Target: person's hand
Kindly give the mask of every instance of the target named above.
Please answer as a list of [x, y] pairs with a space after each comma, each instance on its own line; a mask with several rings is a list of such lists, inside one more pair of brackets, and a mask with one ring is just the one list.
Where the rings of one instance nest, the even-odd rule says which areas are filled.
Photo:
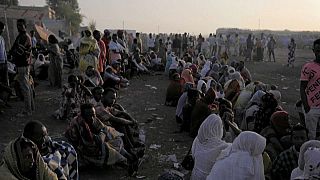
[[234, 114], [230, 112], [225, 112], [222, 117], [222, 120], [227, 121], [233, 122], [234, 120]]
[[102, 142], [104, 142], [106, 138], [106, 134], [104, 132], [100, 132], [99, 136]]

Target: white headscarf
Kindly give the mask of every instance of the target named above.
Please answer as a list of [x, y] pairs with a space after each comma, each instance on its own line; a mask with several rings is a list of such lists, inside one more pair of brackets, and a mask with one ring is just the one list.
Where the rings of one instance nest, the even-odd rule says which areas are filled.
[[254, 132], [246, 131], [241, 133], [234, 141], [228, 153], [221, 153], [227, 155], [220, 160], [216, 162], [207, 178], [207, 180], [217, 179], [220, 180], [264, 180], [264, 170], [262, 154], [264, 149], [266, 145], [266, 139], [260, 135]]
[[291, 174], [291, 180], [292, 180], [302, 175], [303, 175], [303, 171], [305, 166], [305, 157], [304, 155], [307, 150], [311, 147], [316, 148], [320, 148], [320, 141], [316, 140], [310, 140], [306, 142], [300, 147], [300, 149], [298, 163], [298, 167], [293, 170]]
[[253, 103], [257, 103], [259, 105], [263, 104], [262, 103], [262, 99], [261, 101], [262, 96], [266, 94], [264, 91], [258, 90], [252, 97], [249, 102], [247, 106], [247, 108], [251, 106]]
[[192, 148], [192, 154], [195, 159], [195, 166], [192, 172], [191, 180], [205, 179], [207, 175], [208, 175], [221, 151], [229, 146], [226, 142], [222, 140], [223, 134], [223, 124], [221, 118], [215, 114], [210, 114], [201, 125], [198, 131], [198, 134], [193, 143]]
[[202, 78], [206, 77], [207, 73], [209, 72], [211, 68], [211, 63], [212, 65], [211, 61], [206, 61], [206, 62], [200, 73]]
[[314, 148], [310, 147], [312, 148], [308, 148], [306, 152], [305, 152], [303, 156], [304, 156], [305, 162], [303, 174], [302, 176], [295, 178], [296, 179], [301, 179], [306, 180], [304, 179], [313, 180], [320, 179], [320, 149], [318, 148]]
[[[215, 84], [216, 86], [217, 82], [213, 79], [209, 79], [206, 84], [207, 85], [206, 90], [207, 92], [208, 90], [208, 89], [212, 87], [212, 84]], [[216, 89], [215, 90], [216, 92]]]
[[202, 87], [204, 84], [207, 88], [207, 85], [204, 80], [199, 80], [197, 86], [197, 90], [203, 93], [207, 93], [206, 92], [202, 92]]

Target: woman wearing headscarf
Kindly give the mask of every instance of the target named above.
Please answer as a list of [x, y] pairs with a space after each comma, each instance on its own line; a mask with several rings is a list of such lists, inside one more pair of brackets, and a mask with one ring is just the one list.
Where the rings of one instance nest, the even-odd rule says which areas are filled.
[[176, 110], [176, 119], [177, 123], [182, 123], [183, 119], [183, 108], [186, 104], [187, 102], [187, 98], [188, 90], [192, 88], [193, 86], [194, 85], [190, 83], [186, 83], [184, 86], [184, 91], [183, 93], [180, 97], [178, 101], [177, 107]]
[[85, 72], [88, 66], [91, 66], [97, 69], [98, 63], [98, 57], [100, 53], [99, 47], [96, 41], [92, 36], [92, 35], [91, 31], [87, 30], [84, 32], [84, 36], [80, 41], [80, 47], [79, 51], [80, 55], [80, 62], [79, 67], [81, 72]]
[[202, 78], [206, 77], [211, 68], [211, 61], [206, 61], [205, 65], [204, 66], [200, 72], [201, 75], [201, 79]]
[[229, 81], [225, 84], [224, 88], [225, 98], [230, 101], [231, 101], [233, 105], [234, 105], [240, 93], [240, 85], [238, 81], [239, 80], [233, 79]]
[[11, 180], [58, 180], [57, 175], [49, 169], [47, 165], [42, 158], [36, 145], [31, 141], [21, 136], [15, 140], [10, 142], [6, 148], [3, 157], [3, 163], [0, 167], [0, 179]]
[[293, 180], [300, 176], [302, 176], [304, 173], [304, 168], [306, 163], [305, 162], [305, 152], [310, 148], [320, 148], [320, 141], [316, 140], [312, 140], [305, 142], [301, 147], [300, 149], [298, 163], [298, 167], [293, 170], [291, 174], [291, 178], [289, 179]]
[[49, 81], [51, 86], [61, 88], [62, 86], [62, 77], [63, 61], [61, 55], [60, 49], [58, 45], [58, 41], [54, 35], [50, 35], [48, 38], [49, 46], [48, 45], [49, 56], [49, 60], [50, 62], [48, 72]]
[[301, 176], [294, 178], [294, 180], [300, 180], [298, 179], [307, 180], [316, 180], [320, 179], [320, 150], [319, 148], [315, 148], [311, 147], [307, 149], [307, 151], [303, 154], [305, 162], [305, 163], [303, 172]]
[[241, 129], [244, 130], [251, 130], [251, 132], [254, 128], [254, 115], [259, 109], [259, 108], [262, 104], [262, 99], [261, 101], [262, 96], [266, 94], [264, 91], [258, 90], [252, 97], [249, 102], [247, 106], [245, 111], [243, 120], [241, 124]]
[[183, 88], [182, 87], [180, 83], [180, 75], [177, 73], [176, 72], [173, 76], [173, 78], [170, 83], [168, 87], [166, 92], [166, 96], [165, 105], [170, 106], [177, 106], [178, 102], [179, 99], [182, 93]]
[[190, 69], [184, 69], [181, 74], [181, 85], [184, 85], [186, 83], [190, 83], [195, 84], [192, 73]]
[[221, 159], [216, 162], [206, 180], [264, 180], [264, 169], [262, 153], [266, 145], [266, 139], [255, 132], [246, 131], [241, 133], [234, 141], [231, 146], [221, 153], [220, 157]]
[[207, 85], [205, 81], [203, 80], [199, 80], [197, 86], [197, 90], [203, 94], [205, 94], [207, 90]]
[[191, 115], [190, 134], [191, 137], [196, 137], [201, 124], [213, 111], [212, 106], [215, 100], [216, 96], [215, 91], [211, 87], [206, 93], [204, 97], [197, 101], [195, 106], [192, 111]]
[[39, 55], [38, 53], [38, 57], [34, 64], [34, 67], [35, 75], [38, 79], [42, 80], [46, 80], [48, 77], [48, 69], [50, 62], [46, 60], [45, 59], [44, 55], [40, 53]]
[[195, 160], [195, 165], [192, 171], [191, 180], [205, 180], [209, 174], [221, 151], [228, 147], [228, 144], [222, 140], [223, 134], [223, 125], [222, 121], [218, 115], [212, 114], [206, 118], [206, 119], [201, 125], [199, 129], [197, 137], [194, 139], [192, 147], [192, 155]]

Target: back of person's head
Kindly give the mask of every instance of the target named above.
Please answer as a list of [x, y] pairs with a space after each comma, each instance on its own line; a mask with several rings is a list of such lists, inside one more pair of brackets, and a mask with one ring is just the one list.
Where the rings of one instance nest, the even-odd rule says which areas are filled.
[[29, 121], [25, 126], [24, 128], [23, 135], [25, 138], [32, 139], [37, 129], [38, 130], [40, 129], [45, 126], [39, 121], [36, 121], [32, 120], [34, 121]]
[[58, 42], [57, 38], [52, 34], [50, 36], [49, 34], [48, 41], [50, 44], [57, 44]]
[[117, 95], [117, 91], [113, 88], [105, 88], [103, 94], [103, 96], [108, 95], [110, 93], [116, 93]]
[[318, 40], [315, 40], [313, 44], [313, 48], [315, 48], [316, 45], [320, 46], [320, 39], [316, 39]]
[[299, 123], [297, 124], [295, 124], [295, 125], [291, 127], [290, 133], [291, 137], [292, 139], [292, 137], [294, 133], [294, 132], [301, 131], [305, 131], [307, 136], [307, 138], [309, 138], [308, 135], [309, 131], [306, 127]]
[[68, 78], [68, 83], [78, 83], [79, 80], [77, 76], [73, 75], [69, 75]]
[[92, 94], [96, 94], [102, 92], [103, 94], [104, 90], [102, 87], [98, 86], [96, 87], [95, 87], [91, 90]]
[[26, 26], [26, 20], [24, 19], [19, 19], [18, 18], [17, 23], [20, 23]]
[[251, 156], [255, 156], [260, 155], [262, 154], [266, 146], [266, 139], [260, 135], [254, 132], [248, 131], [243, 131], [245, 132], [241, 132], [240, 135], [237, 136], [233, 143], [231, 148], [231, 152], [244, 151], [248, 152]]
[[[271, 116], [270, 120], [272, 125], [276, 127], [278, 127], [282, 129], [288, 129], [290, 127], [289, 122], [289, 116], [288, 112], [284, 111], [278, 111], [274, 112]], [[282, 131], [281, 133], [283, 133]]]

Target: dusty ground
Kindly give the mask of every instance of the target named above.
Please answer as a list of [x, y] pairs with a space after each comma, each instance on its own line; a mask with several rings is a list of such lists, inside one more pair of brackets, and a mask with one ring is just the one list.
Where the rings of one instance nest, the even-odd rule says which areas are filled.
[[[157, 75], [155, 76], [146, 76], [131, 80], [131, 84], [129, 88], [120, 91], [119, 103], [123, 105], [139, 122], [146, 132], [147, 154], [148, 158], [142, 165], [140, 169], [140, 174], [146, 176], [146, 179], [157, 179], [158, 175], [167, 169], [172, 167], [172, 163], [159, 161], [161, 155], [168, 155], [175, 154], [180, 163], [192, 142], [192, 139], [185, 134], [175, 133], [177, 126], [175, 120], [175, 108], [164, 106], [165, 91], [169, 81], [164, 75]], [[51, 115], [58, 107], [59, 103], [60, 90], [49, 88], [47, 82], [40, 82], [40, 84], [36, 89], [36, 111], [32, 117], [22, 119], [15, 116], [23, 106], [23, 102], [10, 102], [13, 108], [5, 110], [4, 114], [0, 116], [0, 129], [3, 131], [0, 134], [0, 145], [5, 146], [8, 142], [16, 137], [21, 133], [25, 123], [32, 119], [42, 121], [47, 127], [50, 135], [55, 137], [63, 133], [67, 125], [67, 122], [55, 120]], [[294, 117], [298, 117], [297, 113], [294, 109], [294, 104], [299, 97], [299, 78], [301, 65], [314, 58], [311, 50], [297, 50], [296, 55], [296, 68], [290, 68], [286, 67], [287, 55], [287, 50], [276, 50], [277, 63], [269, 62], [248, 62], [247, 65], [253, 76], [254, 80], [259, 80], [271, 84], [278, 85], [282, 95], [282, 106]], [[113, 167], [106, 169], [98, 169], [90, 168], [82, 169], [80, 173], [81, 179], [89, 180], [90, 179], [125, 179], [126, 171]], [[152, 123], [146, 123], [148, 118], [152, 117], [152, 114], [156, 114], [158, 118], [153, 118]], [[149, 149], [151, 144], [161, 145], [160, 149]], [[152, 85], [158, 89], [152, 89], [145, 85]], [[147, 108], [157, 108], [153, 111], [147, 110]]]

